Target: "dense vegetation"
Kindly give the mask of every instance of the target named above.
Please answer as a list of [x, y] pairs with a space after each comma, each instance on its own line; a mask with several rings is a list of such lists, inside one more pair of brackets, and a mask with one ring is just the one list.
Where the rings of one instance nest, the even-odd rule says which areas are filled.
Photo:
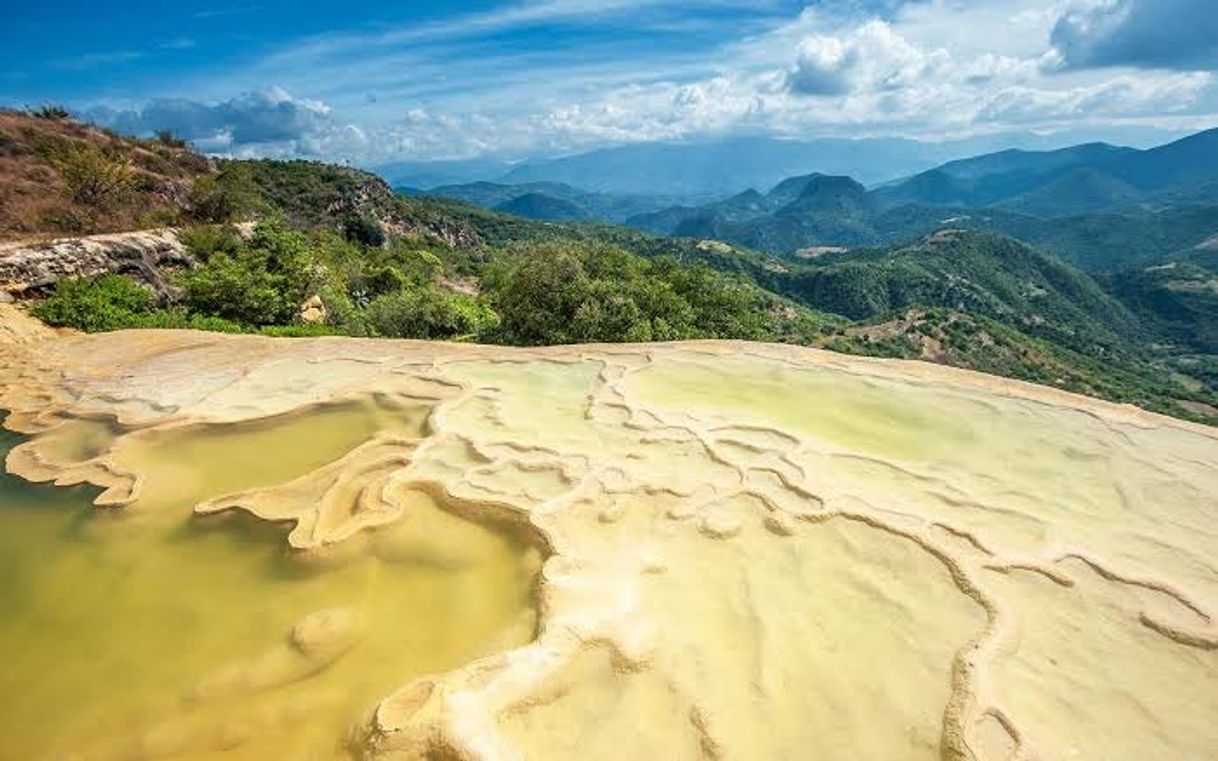
[[1112, 280], [1114, 293], [1138, 312], [1157, 333], [1190, 351], [1218, 355], [1218, 250], [1202, 250], [1162, 262], [1117, 274]]
[[899, 315], [850, 328], [826, 341], [826, 348], [846, 353], [932, 361], [1061, 388], [1069, 391], [1132, 404], [1170, 415], [1213, 422], [1216, 416], [1207, 410], [1218, 400], [1216, 377], [1187, 382], [1218, 370], [1218, 363], [1193, 359], [1171, 362], [1129, 352], [1103, 356], [1030, 335], [990, 317], [939, 307], [930, 309], [916, 308]]
[[[198, 227], [184, 237], [199, 265], [176, 276], [181, 302], [172, 308], [157, 308], [144, 288], [118, 275], [60, 280], [55, 295], [35, 306], [35, 313], [47, 323], [93, 331], [159, 325], [313, 334], [457, 339], [522, 344], [671, 340], [694, 338], [736, 338], [758, 340], [811, 340], [828, 321], [778, 300], [749, 282], [699, 266], [682, 265], [669, 258], [645, 259], [611, 244], [582, 241], [515, 243], [476, 267], [480, 276], [461, 285], [444, 277], [472, 264], [470, 258], [435, 245], [435, 253], [404, 237], [376, 246], [324, 229], [304, 232], [273, 221], [257, 224], [248, 238], [225, 226]], [[301, 319], [301, 306], [315, 296], [323, 308], [312, 324]]]
[[[181, 234], [195, 265], [168, 275], [175, 287], [169, 300], [159, 303], [141, 285], [117, 275], [61, 280], [54, 295], [33, 307], [45, 322], [93, 331], [133, 327], [178, 327], [291, 335], [341, 334], [530, 344], [721, 338], [798, 342], [850, 352], [936, 361], [1034, 381], [1197, 419], [1218, 420], [1215, 259], [1201, 253], [1096, 279], [1052, 256], [1004, 236], [940, 226], [911, 243], [846, 251], [818, 250], [780, 258], [714, 239], [661, 237], [598, 223], [553, 223], [506, 215], [457, 201], [394, 195], [377, 177], [353, 169], [300, 161], [209, 161], [183, 149], [169, 136], [125, 145], [127, 150], [184, 155], [166, 216], [187, 225]], [[70, 145], [68, 161], [53, 151], [17, 157], [57, 176], [61, 197], [101, 219], [127, 180], [106, 161], [124, 163], [124, 154], [92, 145], [87, 128], [53, 115], [20, 122], [32, 142], [30, 122], [49, 122], [45, 143]], [[771, 200], [801, 209], [808, 218], [853, 219], [869, 204], [856, 184], [837, 178], [801, 178], [776, 187]], [[729, 205], [734, 216], [766, 201], [758, 194], [742, 194]]]

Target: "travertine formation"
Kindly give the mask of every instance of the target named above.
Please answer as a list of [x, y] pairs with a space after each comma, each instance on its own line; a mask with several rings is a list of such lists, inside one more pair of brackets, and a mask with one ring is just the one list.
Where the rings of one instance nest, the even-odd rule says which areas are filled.
[[[340, 339], [282, 340], [185, 332], [54, 335], [31, 326], [13, 308], [0, 305], [0, 404], [13, 411], [5, 425], [34, 437], [9, 455], [8, 468], [30, 479], [102, 485], [101, 506], [153, 501], [173, 478], [158, 471], [156, 440], [189, 445], [196, 430], [314, 414], [329, 404], [374, 402], [393, 419], [328, 464], [271, 484], [233, 490], [217, 483], [177, 485], [196, 497], [198, 514], [237, 510], [292, 524], [291, 546], [319, 556], [355, 552], [411, 514], [407, 493], [425, 493], [456, 514], [517, 530], [545, 549], [532, 643], [401, 685], [352, 736], [361, 753], [385, 758], [1064, 759], [1207, 759], [1218, 750], [1218, 431], [1029, 385], [931, 365], [859, 359], [792, 347], [719, 342], [520, 350], [430, 343]], [[247, 678], [270, 681], [341, 658], [346, 635], [358, 625], [333, 610], [300, 625], [320, 629], [323, 646], [270, 651], [251, 676], [220, 675], [199, 689], [222, 693]]]
[[38, 242], [0, 243], [0, 294], [18, 298], [52, 290], [57, 281], [66, 277], [100, 275], [108, 272], [128, 275], [145, 284], [163, 301], [171, 295], [172, 289], [165, 276], [165, 271], [192, 266], [195, 259], [178, 239], [176, 229], [164, 229], [98, 235]]

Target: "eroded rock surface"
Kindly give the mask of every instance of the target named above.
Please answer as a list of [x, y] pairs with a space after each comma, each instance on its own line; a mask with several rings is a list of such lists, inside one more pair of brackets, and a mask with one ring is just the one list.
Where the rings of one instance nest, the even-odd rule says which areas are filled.
[[19, 298], [52, 290], [58, 280], [66, 277], [91, 276], [109, 272], [128, 275], [149, 286], [161, 301], [168, 301], [172, 294], [172, 289], [165, 276], [168, 271], [191, 266], [194, 260], [173, 229], [161, 229], [135, 232], [98, 235], [33, 243], [0, 244], [0, 293]]
[[[531, 643], [402, 685], [351, 736], [360, 753], [386, 758], [1063, 759], [1206, 759], [1218, 746], [1218, 433], [1211, 429], [1047, 389], [931, 365], [860, 359], [790, 347], [721, 342], [519, 350], [431, 343], [329, 339], [300, 341], [174, 331], [52, 336], [25, 326], [14, 309], [0, 305], [7, 341], [0, 348], [0, 404], [14, 411], [5, 424], [34, 438], [12, 451], [7, 467], [28, 478], [105, 486], [100, 502], [116, 507], [149, 499], [158, 482], [155, 442], [195, 425], [236, 426], [360, 400], [427, 410], [419, 425], [383, 429], [322, 467], [223, 494], [199, 494], [198, 513], [247, 511], [264, 519], [294, 523], [290, 544], [322, 558], [352, 552], [403, 553], [449, 565], [463, 562], [439, 529], [396, 543], [391, 530], [414, 519], [410, 495], [428, 495], [453, 513], [530, 534], [547, 550], [540, 581], [538, 634]], [[275, 679], [312, 663], [290, 644], [265, 656]]]

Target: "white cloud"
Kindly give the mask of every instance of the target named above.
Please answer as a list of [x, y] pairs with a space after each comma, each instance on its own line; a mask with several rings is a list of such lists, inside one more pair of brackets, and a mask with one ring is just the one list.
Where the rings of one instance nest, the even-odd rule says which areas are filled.
[[[821, 3], [763, 29], [743, 28], [705, 47], [629, 48], [615, 35], [525, 49], [483, 44], [496, 33], [543, 24], [585, 25], [592, 30], [680, 22], [682, 13], [659, 0], [549, 0], [520, 3], [410, 28], [311, 39], [245, 67], [235, 79], [211, 78], [211, 105], [162, 99], [120, 115], [144, 131], [159, 126], [192, 130], [196, 140], [219, 152], [322, 155], [373, 163], [399, 158], [463, 158], [485, 153], [513, 157], [578, 150], [621, 142], [680, 139], [735, 133], [761, 133], [793, 137], [832, 135], [895, 135], [934, 138], [1010, 130], [1048, 130], [1076, 124], [1212, 124], [1218, 120], [1218, 92], [1212, 71], [1078, 66], [1078, 48], [1061, 42], [1062, 19], [1078, 19], [1076, 0], [920, 0], [916, 2]], [[1143, 4], [1151, 0], [1088, 0], [1090, 8]], [[702, 0], [700, 6], [746, 7], [746, 0]], [[262, 88], [267, 82], [281, 82], [292, 92]], [[1162, 0], [1174, 4], [1215, 0]]]
[[281, 87], [272, 87], [246, 93], [222, 102], [210, 104], [179, 98], [154, 99], [142, 108], [121, 110], [100, 108], [87, 112], [87, 116], [101, 123], [131, 134], [148, 135], [160, 130], [168, 130], [210, 153], [239, 156], [263, 155], [270, 156], [310, 155], [317, 156], [353, 157], [366, 152], [369, 142], [365, 131], [358, 126], [338, 121], [327, 104], [313, 99], [295, 97]]
[[788, 86], [793, 93], [805, 95], [838, 95], [862, 89], [894, 90], [909, 86], [925, 78], [946, 74], [951, 64], [950, 54], [944, 49], [922, 49], [913, 45], [894, 31], [888, 23], [872, 19], [843, 37], [812, 35], [800, 42], [795, 65], [787, 74]]

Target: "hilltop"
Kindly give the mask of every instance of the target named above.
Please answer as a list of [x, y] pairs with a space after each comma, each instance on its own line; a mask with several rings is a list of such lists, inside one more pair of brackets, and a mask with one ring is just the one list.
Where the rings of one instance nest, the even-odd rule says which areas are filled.
[[156, 140], [136, 140], [50, 112], [37, 116], [0, 109], [0, 240], [120, 231], [180, 224], [190, 203], [190, 192], [198, 178], [214, 173], [216, 164], [168, 135]]
[[[695, 206], [677, 206], [627, 219], [627, 224], [656, 234], [709, 236], [783, 256], [813, 246], [870, 246], [904, 241], [931, 233], [943, 225], [1001, 232], [1044, 247], [1090, 272], [1113, 272], [1174, 253], [1218, 235], [1218, 130], [1211, 130], [1145, 151], [1102, 144], [1089, 144], [1050, 151], [1010, 150], [952, 161], [907, 178], [868, 189], [848, 178], [814, 182], [820, 175], [790, 177], [764, 193], [753, 189], [721, 201]], [[791, 187], [805, 191], [800, 198], [793, 197]]]

